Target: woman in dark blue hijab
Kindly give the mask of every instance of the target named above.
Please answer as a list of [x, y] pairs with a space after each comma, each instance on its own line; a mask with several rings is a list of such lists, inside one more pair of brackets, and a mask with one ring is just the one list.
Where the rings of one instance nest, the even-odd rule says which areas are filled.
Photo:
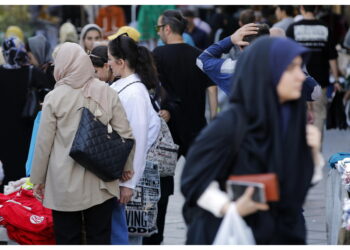
[[314, 145], [313, 149], [308, 145], [306, 137], [306, 103], [302, 90], [302, 86], [305, 76], [301, 69], [303, 61], [308, 54], [308, 50], [297, 43], [287, 38], [276, 38], [264, 37], [257, 40], [243, 52], [237, 63], [230, 101], [230, 107], [223, 112], [202, 131], [193, 144], [188, 154], [181, 179], [181, 191], [185, 197], [184, 216], [188, 226], [187, 244], [212, 244], [220, 223], [221, 219], [197, 205], [197, 201], [213, 181], [218, 181], [221, 190], [225, 191], [225, 184], [229, 175], [237, 175], [275, 172], [279, 179], [281, 197], [279, 202], [269, 203], [269, 210], [255, 213], [244, 218], [252, 229], [257, 244], [306, 244], [306, 232], [304, 219], [301, 211], [313, 174], [314, 165], [311, 152], [318, 151], [319, 147]]

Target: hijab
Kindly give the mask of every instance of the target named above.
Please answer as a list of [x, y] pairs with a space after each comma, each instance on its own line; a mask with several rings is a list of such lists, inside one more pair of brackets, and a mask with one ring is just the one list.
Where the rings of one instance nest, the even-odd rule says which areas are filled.
[[108, 110], [108, 90], [109, 86], [103, 82], [99, 80], [94, 77], [94, 69], [91, 61], [89, 57], [85, 52], [79, 45], [74, 43], [67, 42], [60, 45], [56, 54], [54, 63], [55, 65], [54, 71], [54, 75], [56, 82], [55, 88], [61, 85], [65, 84], [70, 86], [74, 89], [78, 89], [82, 88], [84, 97], [89, 97], [98, 103], [105, 112], [109, 111]]
[[67, 22], [63, 24], [62, 24], [59, 31], [59, 39], [60, 43], [69, 42], [78, 43], [78, 35], [75, 27], [72, 23], [68, 22]]
[[193, 143], [187, 155], [181, 178], [181, 190], [186, 199], [183, 211], [185, 220], [190, 223], [189, 232], [200, 232], [189, 237], [203, 237], [199, 241], [211, 244], [220, 225], [220, 220], [215, 218], [206, 211], [198, 207], [197, 201], [212, 181], [218, 181], [221, 189], [225, 191], [227, 178], [231, 175], [242, 175], [266, 173], [276, 173], [280, 184], [280, 202], [269, 203], [269, 211], [256, 213], [245, 218], [248, 225], [252, 228], [256, 242], [260, 244], [269, 244], [278, 232], [293, 240], [303, 239], [303, 228], [296, 232], [294, 227], [289, 226], [300, 218], [301, 209], [311, 182], [314, 167], [312, 161], [310, 149], [306, 142], [306, 103], [304, 98], [287, 102], [289, 111], [289, 122], [284, 134], [281, 122], [282, 113], [276, 88], [282, 75], [295, 56], [302, 55], [305, 51], [301, 46], [286, 38], [280, 38], [260, 37], [244, 50], [238, 61], [233, 78], [233, 87], [230, 97], [230, 106], [224, 111], [219, 113], [217, 117], [203, 129]]
[[28, 63], [28, 57], [23, 43], [19, 38], [15, 37], [12, 37], [5, 39], [2, 45], [2, 51], [5, 61], [4, 67], [8, 69], [15, 69], [19, 68]]
[[80, 46], [85, 50], [84, 40], [86, 35], [88, 31], [92, 30], [96, 30], [100, 33], [101, 39], [102, 37], [102, 30], [98, 25], [94, 24], [88, 24], [86, 25], [85, 25], [81, 31], [80, 36]]
[[233, 87], [230, 99], [231, 103], [236, 103], [244, 105], [247, 121], [246, 135], [241, 147], [245, 153], [241, 159], [235, 166], [234, 173], [239, 174], [249, 174], [267, 172], [274, 172], [278, 175], [281, 186], [281, 204], [286, 207], [299, 206], [303, 203], [310, 184], [313, 171], [313, 164], [309, 147], [306, 142], [306, 103], [303, 97], [283, 104], [279, 103], [276, 87], [280, 80], [283, 73], [295, 57], [301, 55], [304, 59], [307, 54], [308, 50], [289, 38], [283, 38], [261, 37], [254, 42], [242, 54], [237, 63], [233, 81]]
[[21, 40], [23, 43], [24, 39], [24, 35], [23, 32], [21, 28], [17, 26], [9, 26], [6, 31], [5, 36], [7, 38], [14, 36], [15, 36]]
[[[272, 86], [276, 87], [277, 86], [282, 75], [285, 70], [295, 57], [302, 56], [304, 63], [307, 59], [307, 55], [308, 49], [304, 47], [290, 39], [284, 38], [286, 39], [277, 39], [272, 43], [271, 48], [271, 52], [269, 60], [270, 67], [272, 74]], [[282, 131], [284, 137], [289, 123], [290, 117], [290, 104], [286, 103], [281, 105], [279, 110], [280, 114], [280, 123]]]
[[50, 44], [47, 39], [42, 35], [40, 34], [35, 36], [28, 39], [28, 44], [31, 52], [32, 52], [39, 64], [39, 65], [43, 65], [52, 61], [51, 52], [51, 48]]

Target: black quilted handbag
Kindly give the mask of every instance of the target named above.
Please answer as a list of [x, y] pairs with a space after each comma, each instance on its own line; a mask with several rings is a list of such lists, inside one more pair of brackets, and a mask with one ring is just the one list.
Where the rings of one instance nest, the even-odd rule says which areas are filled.
[[123, 139], [115, 130], [108, 134], [108, 128], [91, 113], [88, 108], [83, 107], [82, 115], [70, 152], [70, 156], [79, 164], [96, 175], [98, 177], [104, 181], [112, 181], [120, 178], [129, 155], [134, 144], [134, 139]]

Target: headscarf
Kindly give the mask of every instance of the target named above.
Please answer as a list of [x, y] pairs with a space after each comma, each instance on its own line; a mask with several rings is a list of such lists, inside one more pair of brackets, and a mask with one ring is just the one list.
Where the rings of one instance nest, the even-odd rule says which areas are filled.
[[114, 39], [120, 35], [124, 33], [127, 33], [129, 37], [133, 39], [135, 42], [139, 42], [141, 36], [140, 32], [136, 29], [130, 26], [123, 26], [118, 29], [118, 32], [112, 35], [108, 36], [108, 40], [110, 40], [110, 41]]
[[[247, 224], [252, 228], [256, 242], [260, 244], [267, 244], [279, 233], [290, 239], [302, 242], [305, 235], [302, 226], [296, 231], [291, 225], [300, 218], [301, 210], [308, 190], [310, 186], [314, 167], [310, 150], [306, 141], [306, 103], [304, 97], [288, 102], [290, 113], [290, 122], [283, 137], [281, 122], [281, 106], [273, 79], [279, 74], [278, 83], [281, 76], [295, 56], [302, 54], [301, 46], [285, 38], [260, 37], [244, 50], [238, 61], [233, 78], [233, 86], [229, 107], [203, 129], [192, 145], [186, 157], [186, 163], [181, 178], [181, 189], [186, 199], [184, 210], [184, 214], [191, 225], [190, 230], [200, 231], [196, 237], [202, 235], [207, 244], [211, 244], [221, 221], [197, 206], [197, 201], [212, 181], [218, 181], [223, 190], [229, 175], [242, 175], [266, 173], [277, 173], [280, 185], [280, 202], [270, 203], [270, 211], [261, 212], [245, 217]], [[274, 58], [281, 56], [279, 63], [286, 65], [275, 69]], [[276, 43], [287, 53], [274, 49]], [[201, 229], [210, 226], [208, 230]]]
[[88, 24], [86, 25], [85, 25], [81, 31], [80, 36], [80, 46], [85, 50], [84, 40], [86, 35], [88, 31], [92, 30], [96, 30], [100, 33], [101, 39], [102, 37], [102, 30], [98, 25], [94, 24]]
[[[292, 61], [295, 57], [301, 55], [304, 62], [306, 61], [309, 49], [304, 47], [290, 39], [286, 38], [284, 39], [278, 39], [274, 41], [271, 47], [271, 53], [269, 62], [273, 80], [272, 85], [276, 87], [284, 71], [287, 67]], [[280, 122], [282, 129], [284, 135], [286, 131], [288, 126], [290, 116], [290, 107], [289, 103], [285, 103], [280, 106], [280, 111], [281, 115]], [[288, 46], [288, 50], [284, 49]]]
[[66, 42], [61, 45], [58, 49], [54, 62], [55, 66], [54, 71], [54, 75], [56, 82], [55, 88], [63, 84], [69, 85], [74, 89], [78, 89], [82, 88], [84, 96], [91, 98], [98, 103], [105, 112], [108, 112], [108, 100], [107, 95], [109, 86], [105, 83], [99, 80], [94, 77], [94, 70], [93, 66], [89, 57], [85, 52], [79, 45], [74, 43]]
[[5, 68], [12, 69], [20, 68], [22, 66], [27, 64], [28, 62], [28, 57], [23, 43], [19, 38], [15, 37], [6, 38], [2, 45], [2, 46], [3, 51], [2, 52], [6, 63], [4, 65]]
[[24, 36], [23, 32], [21, 28], [17, 26], [9, 26], [7, 29], [5, 34], [5, 38], [9, 38], [10, 37], [15, 36], [21, 40], [23, 43], [24, 41]]
[[281, 38], [273, 41], [271, 48], [270, 61], [269, 59], [270, 67], [271, 71], [273, 75], [273, 86], [277, 86], [278, 83], [283, 73], [287, 67], [292, 61], [296, 56], [302, 56], [304, 62], [306, 60], [307, 52], [310, 50], [304, 47], [292, 40], [287, 38]]
[[52, 53], [50, 44], [47, 39], [42, 35], [40, 34], [35, 36], [28, 39], [28, 44], [31, 52], [32, 52], [39, 64], [39, 65], [43, 65], [52, 61], [52, 58], [51, 53]]
[[59, 31], [59, 39], [60, 43], [69, 42], [78, 43], [78, 35], [75, 27], [72, 23], [68, 22], [67, 22], [63, 24], [62, 24]]
[[[231, 103], [238, 103], [244, 106], [248, 121], [246, 136], [242, 146], [247, 153], [247, 158], [242, 157], [240, 162], [235, 165], [235, 173], [244, 173], [276, 172], [280, 180], [282, 199], [280, 204], [287, 206], [299, 205], [303, 203], [310, 183], [313, 171], [313, 165], [310, 150], [306, 143], [306, 105], [304, 97], [282, 104], [279, 101], [276, 88], [284, 71], [296, 56], [305, 56], [308, 50], [289, 38], [280, 38], [264, 37], [258, 39], [243, 52], [237, 63], [233, 81], [233, 87], [230, 99]], [[288, 120], [288, 126], [284, 127], [284, 121], [286, 115]], [[261, 166], [261, 162], [267, 163], [267, 166]]]

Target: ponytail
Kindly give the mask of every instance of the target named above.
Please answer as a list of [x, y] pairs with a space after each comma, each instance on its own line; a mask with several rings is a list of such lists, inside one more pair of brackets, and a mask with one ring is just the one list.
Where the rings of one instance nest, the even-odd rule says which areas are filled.
[[135, 41], [129, 37], [124, 35], [121, 35], [109, 42], [108, 46], [110, 53], [114, 58], [126, 60], [128, 62], [128, 66], [136, 72], [140, 77], [142, 82], [148, 90], [155, 89], [159, 82], [156, 68], [153, 57], [150, 51], [146, 47], [137, 45]]
[[146, 47], [142, 46], [138, 46], [137, 48], [138, 54], [137, 61], [135, 69], [136, 73], [140, 76], [142, 82], [144, 83], [148, 90], [153, 89], [155, 89], [159, 81], [158, 78], [157, 71], [152, 54], [150, 52]]

